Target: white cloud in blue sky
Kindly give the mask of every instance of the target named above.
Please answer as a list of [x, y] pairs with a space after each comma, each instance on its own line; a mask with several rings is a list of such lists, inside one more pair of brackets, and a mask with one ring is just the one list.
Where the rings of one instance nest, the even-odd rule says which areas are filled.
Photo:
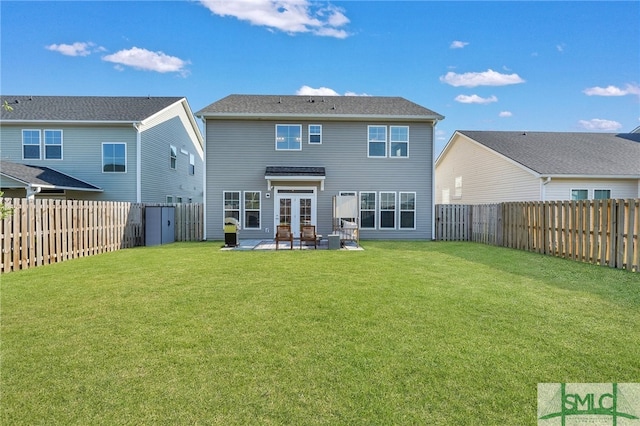
[[508, 111], [501, 111], [498, 115], [503, 118], [511, 117], [513, 116], [512, 112]]
[[461, 49], [468, 45], [470, 43], [456, 40], [451, 43], [450, 46], [451, 49]]
[[453, 72], [449, 72], [445, 75], [440, 77], [440, 81], [455, 87], [500, 86], [524, 83], [525, 82], [517, 73], [509, 74], [503, 74], [489, 69], [484, 72], [471, 72], [460, 74]]
[[343, 39], [348, 37], [349, 33], [342, 28], [350, 22], [341, 8], [327, 4], [322, 6], [305, 0], [236, 0], [232, 1], [210, 0], [200, 0], [200, 3], [216, 15], [224, 17], [231, 16], [243, 21], [247, 21], [253, 25], [261, 26], [291, 34], [300, 33], [310, 33], [316, 35]]
[[624, 89], [611, 85], [604, 87], [592, 87], [586, 89], [582, 92], [589, 96], [617, 96], [636, 95], [640, 95], [640, 86], [633, 84], [627, 84]]
[[[305, 84], [296, 91], [296, 95], [303, 96], [341, 96], [338, 92], [330, 88], [325, 87], [313, 88]], [[361, 94], [349, 91], [344, 94], [344, 96], [371, 96], [365, 93]]]
[[585, 129], [591, 131], [617, 131], [622, 128], [622, 124], [618, 122], [613, 120], [599, 119], [592, 119], [590, 120], [579, 120], [580, 126]]
[[48, 50], [57, 52], [67, 56], [87, 56], [94, 52], [104, 51], [105, 49], [102, 47], [98, 47], [95, 43], [91, 42], [77, 42], [70, 44], [52, 44], [44, 47]]
[[497, 102], [498, 98], [494, 95], [487, 98], [483, 98], [475, 94], [471, 95], [458, 95], [455, 99], [457, 102], [471, 104], [487, 104]]
[[122, 70], [121, 66], [128, 66], [138, 70], [153, 71], [161, 73], [175, 72], [185, 76], [188, 72], [185, 67], [190, 63], [177, 57], [168, 55], [160, 51], [154, 52], [142, 48], [134, 47], [130, 49], [121, 50], [113, 54], [107, 55], [102, 58], [105, 61], [117, 64], [118, 69]]

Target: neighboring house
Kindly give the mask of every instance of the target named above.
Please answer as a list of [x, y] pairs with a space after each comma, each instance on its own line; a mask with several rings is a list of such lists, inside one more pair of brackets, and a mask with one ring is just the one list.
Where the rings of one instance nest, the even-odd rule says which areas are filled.
[[436, 204], [477, 204], [513, 201], [531, 201], [624, 198], [640, 198], [640, 133], [618, 134], [558, 132], [470, 131], [456, 131], [436, 161]]
[[1, 102], [7, 102], [10, 108], [0, 108], [0, 186], [6, 197], [36, 197], [157, 203], [172, 202], [202, 202], [204, 169], [203, 138], [186, 99], [179, 97], [18, 96], [2, 95]]
[[300, 224], [315, 224], [318, 233], [325, 236], [333, 231], [336, 195], [350, 201], [352, 217], [341, 217], [359, 225], [361, 238], [394, 239], [431, 239], [433, 235], [433, 165], [434, 127], [443, 116], [400, 97], [230, 95], [195, 113], [204, 121], [206, 146], [205, 207], [207, 239], [222, 239], [224, 217], [234, 217], [240, 221], [240, 237], [247, 239], [272, 238], [277, 224], [290, 224], [294, 233], [298, 235]]

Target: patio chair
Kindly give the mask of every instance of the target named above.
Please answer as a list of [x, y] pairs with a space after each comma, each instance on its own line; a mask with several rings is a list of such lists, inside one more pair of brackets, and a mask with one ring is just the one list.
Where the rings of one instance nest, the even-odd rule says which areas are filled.
[[277, 251], [278, 249], [279, 242], [284, 241], [288, 241], [290, 244], [290, 249], [293, 249], [293, 235], [291, 231], [290, 225], [277, 225], [276, 238], [275, 236], [276, 248]]
[[317, 249], [317, 237], [314, 225], [302, 225], [300, 235], [300, 248], [302, 248], [302, 243], [305, 242], [305, 244], [311, 241], [314, 245], [314, 249]]

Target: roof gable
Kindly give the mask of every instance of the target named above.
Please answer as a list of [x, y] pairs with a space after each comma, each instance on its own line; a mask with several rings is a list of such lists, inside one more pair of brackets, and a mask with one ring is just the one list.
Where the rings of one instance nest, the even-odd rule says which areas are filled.
[[184, 98], [180, 97], [111, 97], [89, 96], [26, 96], [4, 95], [1, 98], [3, 104], [6, 100], [12, 111], [0, 110], [0, 121], [77, 121], [100, 122], [139, 122], [153, 115]]
[[603, 176], [640, 176], [640, 134], [618, 134], [567, 132], [457, 131], [478, 143], [542, 175]]
[[443, 120], [443, 116], [433, 111], [400, 97], [346, 96], [306, 96], [284, 95], [230, 95], [196, 112], [196, 115], [208, 118], [215, 117], [256, 117], [260, 116], [287, 117], [305, 116], [345, 118], [350, 117], [402, 117], [408, 119]]

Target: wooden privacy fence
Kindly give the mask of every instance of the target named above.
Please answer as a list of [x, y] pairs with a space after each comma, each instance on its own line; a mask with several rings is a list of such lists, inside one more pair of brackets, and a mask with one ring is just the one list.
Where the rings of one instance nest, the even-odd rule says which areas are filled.
[[436, 240], [473, 241], [557, 256], [636, 272], [640, 272], [640, 199], [616, 200], [603, 200], [557, 201], [535, 202], [517, 202], [481, 205], [436, 205]]
[[[145, 241], [144, 209], [148, 205], [137, 203], [47, 199], [0, 199], [3, 204], [13, 212], [0, 221], [1, 238], [0, 243], [1, 254], [0, 267], [2, 273], [39, 266], [116, 250], [144, 245]], [[175, 241], [192, 241], [201, 240], [203, 235], [203, 204], [169, 204], [175, 207]]]

